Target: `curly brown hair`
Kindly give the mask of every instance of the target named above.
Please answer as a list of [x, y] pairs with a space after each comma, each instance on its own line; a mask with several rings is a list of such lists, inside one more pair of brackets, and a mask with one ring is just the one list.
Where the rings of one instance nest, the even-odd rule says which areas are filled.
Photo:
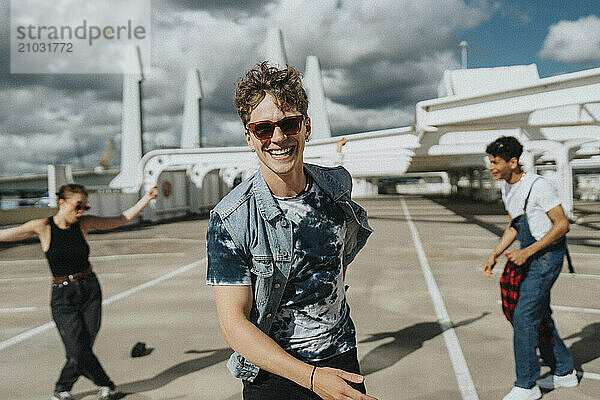
[[296, 68], [288, 65], [282, 69], [269, 65], [267, 61], [263, 61], [247, 72], [244, 78], [238, 78], [234, 101], [238, 113], [245, 127], [249, 121], [251, 112], [264, 98], [267, 92], [271, 94], [276, 100], [280, 109], [285, 112], [290, 111], [299, 111], [302, 115], [307, 116], [308, 100], [306, 93], [302, 85], [300, 74]]

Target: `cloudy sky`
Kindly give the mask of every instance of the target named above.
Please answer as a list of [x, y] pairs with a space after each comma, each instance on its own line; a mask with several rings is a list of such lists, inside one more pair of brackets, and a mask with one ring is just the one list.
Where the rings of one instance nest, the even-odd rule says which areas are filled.
[[[241, 126], [232, 102], [236, 79], [261, 58], [261, 47], [269, 27], [279, 27], [283, 32], [289, 62], [303, 72], [308, 54], [318, 56], [322, 70], [333, 136], [413, 124], [414, 105], [418, 101], [437, 97], [436, 87], [444, 70], [458, 68], [460, 63], [459, 41], [469, 41], [469, 68], [536, 63], [542, 77], [600, 66], [600, 16], [596, 0], [455, 0], [205, 0], [153, 0], [151, 12], [152, 65], [146, 69], [143, 85], [143, 121], [145, 149], [177, 146], [179, 142], [185, 77], [189, 68], [199, 68], [203, 87], [202, 122], [204, 146], [243, 145]], [[48, 163], [70, 164], [75, 168], [94, 168], [100, 159], [107, 140], [113, 138], [117, 144], [112, 166], [119, 166], [122, 76], [114, 74], [10, 74], [10, 0], [0, 1], [0, 176], [42, 172]]]

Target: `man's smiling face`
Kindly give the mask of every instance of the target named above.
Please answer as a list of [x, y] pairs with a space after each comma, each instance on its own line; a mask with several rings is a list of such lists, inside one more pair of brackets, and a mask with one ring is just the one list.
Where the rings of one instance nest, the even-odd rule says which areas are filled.
[[510, 178], [512, 173], [517, 165], [517, 159], [513, 157], [510, 161], [506, 161], [501, 157], [488, 154], [489, 164], [488, 169], [492, 174], [493, 179], [498, 180], [504, 180], [508, 181]]
[[[259, 159], [261, 170], [266, 181], [268, 182], [270, 176], [277, 175], [284, 181], [286, 176], [303, 173], [303, 153], [306, 140], [310, 133], [310, 118], [305, 118], [298, 134], [288, 136], [283, 133], [280, 127], [275, 127], [272, 138], [264, 140], [258, 139], [252, 132], [246, 131], [246, 138], [249, 146], [255, 150]], [[277, 122], [286, 117], [301, 115], [301, 113], [296, 111], [283, 111], [279, 108], [275, 99], [271, 94], [267, 92], [264, 98], [252, 111], [249, 119], [249, 123], [255, 123], [261, 121]]]

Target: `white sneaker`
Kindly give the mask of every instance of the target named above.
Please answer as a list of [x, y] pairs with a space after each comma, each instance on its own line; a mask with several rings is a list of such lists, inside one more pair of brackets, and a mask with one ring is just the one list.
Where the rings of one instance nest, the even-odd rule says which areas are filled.
[[62, 391], [60, 392], [54, 392], [53, 397], [52, 395], [51, 400], [73, 400], [73, 398], [70, 392], [68, 391]]
[[117, 393], [117, 391], [107, 386], [103, 386], [99, 388], [98, 396], [98, 400], [111, 400]]
[[549, 375], [541, 379], [539, 379], [535, 382], [542, 388], [547, 389], [555, 389], [561, 387], [575, 387], [579, 384], [575, 369], [572, 372], [566, 375], [562, 376], [553, 375]]
[[536, 400], [541, 398], [543, 396], [538, 385], [537, 385], [530, 389], [527, 389], [519, 387], [514, 386], [512, 390], [502, 399], [504, 400]]

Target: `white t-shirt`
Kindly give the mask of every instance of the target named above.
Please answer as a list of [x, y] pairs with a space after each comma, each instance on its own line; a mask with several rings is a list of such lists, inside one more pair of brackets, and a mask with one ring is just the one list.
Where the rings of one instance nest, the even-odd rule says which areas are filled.
[[540, 240], [552, 227], [552, 222], [545, 212], [547, 212], [561, 203], [551, 183], [546, 179], [536, 174], [529, 173], [525, 173], [519, 181], [514, 184], [504, 183], [502, 190], [502, 198], [508, 213], [514, 218], [523, 214], [523, 209], [526, 198], [535, 180], [535, 184], [528, 199], [526, 214], [530, 230], [536, 240]]

